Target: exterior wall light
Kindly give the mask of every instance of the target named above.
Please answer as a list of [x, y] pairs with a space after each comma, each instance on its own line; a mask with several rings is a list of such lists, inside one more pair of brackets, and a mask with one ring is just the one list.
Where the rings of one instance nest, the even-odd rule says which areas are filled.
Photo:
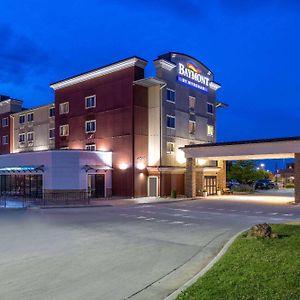
[[137, 169], [142, 170], [144, 170], [146, 166], [144, 162], [144, 158], [142, 157], [138, 157], [137, 159], [138, 161], [136, 165]]
[[124, 170], [126, 170], [128, 168], [128, 164], [124, 163], [122, 163], [119, 165], [119, 169]]

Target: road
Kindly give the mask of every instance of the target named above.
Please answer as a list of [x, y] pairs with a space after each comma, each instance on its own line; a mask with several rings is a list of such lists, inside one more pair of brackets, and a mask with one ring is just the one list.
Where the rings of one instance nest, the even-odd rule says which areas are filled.
[[149, 204], [129, 206], [69, 209], [0, 210], [0, 299], [64, 299], [162, 299], [188, 280], [210, 261], [233, 235], [255, 223], [263, 222], [278, 223], [300, 220], [300, 207], [284, 204], [259, 203], [255, 202], [205, 199], [164, 204]]

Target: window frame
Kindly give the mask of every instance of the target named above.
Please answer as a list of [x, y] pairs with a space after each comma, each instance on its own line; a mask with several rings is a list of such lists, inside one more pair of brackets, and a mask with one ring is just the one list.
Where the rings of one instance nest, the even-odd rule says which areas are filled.
[[[95, 133], [96, 131], [96, 121], [94, 118], [93, 120], [89, 120], [85, 121], [85, 133], [90, 134], [91, 133]], [[87, 125], [88, 123], [92, 123], [93, 121], [95, 125], [95, 129], [92, 131], [88, 131]]]
[[[20, 115], [19, 116], [19, 124], [25, 124], [26, 122], [26, 115], [24, 114]], [[24, 119], [24, 122], [21, 122], [21, 118]]]
[[[96, 106], [96, 95], [91, 95], [86, 97], [85, 98], [85, 107], [86, 109], [95, 108]], [[94, 105], [92, 106], [87, 106], [88, 101], [90, 98], [94, 98]]]
[[[34, 120], [34, 113], [32, 112], [28, 113], [27, 114], [27, 122], [33, 122]], [[32, 120], [29, 120], [29, 116], [32, 116]]]
[[9, 143], [9, 136], [7, 135], [3, 135], [2, 138], [2, 145], [8, 145]]
[[[19, 133], [19, 140], [18, 138], [19, 144], [22, 144], [26, 142], [26, 133]], [[24, 139], [22, 142], [20, 139], [21, 136], [25, 137], [24, 138]]]
[[[196, 97], [192, 96], [189, 96], [189, 110], [191, 112], [195, 112], [196, 104]], [[194, 101], [194, 106], [193, 107], [190, 105], [191, 103], [191, 99], [195, 100]]]
[[[34, 142], [34, 131], [29, 131], [31, 132], [27, 132], [26, 136], [27, 140], [27, 142]], [[28, 135], [32, 134], [32, 140], [29, 140], [28, 136], [30, 136]]]
[[[210, 124], [207, 124], [207, 136], [212, 137], [214, 136], [215, 132], [215, 126]], [[209, 133], [209, 128], [212, 128], [212, 134]]]
[[[175, 152], [175, 143], [173, 142], [167, 141], [166, 144], [166, 153], [169, 154], [174, 154]], [[172, 149], [173, 147], [173, 150], [169, 150], [169, 149], [168, 145], [171, 144], [173, 145]]]
[[[5, 118], [2, 118], [1, 122], [2, 128], [5, 128], [9, 126], [9, 121], [8, 117], [3, 117]], [[6, 120], [6, 124], [3, 124], [3, 121]]]
[[[167, 90], [166, 99], [167, 102], [175, 104], [176, 102], [176, 91], [172, 89], [168, 88], [165, 90]], [[173, 92], [174, 94], [174, 101], [173, 101], [169, 99], [168, 98], [168, 92]]]
[[[96, 146], [96, 144], [94, 143], [90, 144], [86, 144], [85, 146], [85, 150], [89, 151], [97, 151]], [[87, 149], [90, 147], [94, 147], [94, 150], [92, 149]]]
[[[196, 121], [190, 120], [189, 121], [189, 134], [191, 135], [195, 135], [196, 129]], [[190, 124], [193, 123], [194, 124], [193, 129], [194, 129], [192, 133], [190, 129]]]
[[[207, 102], [207, 113], [211, 115], [214, 115], [214, 107], [213, 103], [209, 102]], [[209, 112], [209, 111], [208, 107], [211, 106], [212, 108], [212, 112]]]
[[[60, 125], [59, 129], [59, 133], [60, 137], [70, 136], [69, 135], [70, 131], [69, 130], [69, 124], [62, 124], [64, 125]], [[68, 128], [68, 132], [67, 133], [69, 134], [62, 134], [61, 135], [62, 131], [61, 132], [62, 128]]]
[[[67, 101], [65, 102], [63, 102], [59, 104], [59, 113], [60, 115], [64, 115], [69, 113], [69, 102]], [[67, 105], [67, 111], [62, 111], [62, 107], [65, 105]]]
[[[49, 118], [51, 118], [55, 117], [55, 107], [50, 107], [49, 110]], [[54, 111], [54, 114], [52, 115], [51, 116], [51, 111]]]
[[[166, 117], [166, 127], [170, 129], [176, 129], [176, 116], [171, 115], [167, 114]], [[168, 118], [174, 119], [174, 127], [169, 127], [168, 124]]]
[[[55, 128], [49, 128], [49, 132], [48, 136], [50, 140], [53, 140], [55, 137]], [[54, 133], [53, 137], [50, 136], [50, 132], [53, 131]]]

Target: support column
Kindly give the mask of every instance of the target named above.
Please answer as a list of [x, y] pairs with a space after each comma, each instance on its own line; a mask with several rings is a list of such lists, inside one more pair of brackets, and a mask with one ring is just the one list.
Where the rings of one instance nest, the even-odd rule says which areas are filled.
[[226, 161], [218, 161], [218, 166], [220, 169], [220, 171], [218, 173], [218, 188], [222, 189], [226, 188]]
[[296, 203], [300, 203], [300, 153], [295, 153], [295, 178], [294, 182], [295, 188], [295, 201]]
[[196, 195], [196, 180], [195, 163], [195, 159], [193, 158], [187, 158], [186, 160], [186, 164], [185, 183], [185, 193], [187, 197], [195, 197]]

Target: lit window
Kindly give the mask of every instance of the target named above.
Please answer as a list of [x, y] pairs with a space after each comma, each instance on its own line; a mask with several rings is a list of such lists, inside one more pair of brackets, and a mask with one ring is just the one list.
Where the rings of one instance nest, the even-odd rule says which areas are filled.
[[34, 114], [33, 113], [29, 113], [28, 115], [27, 113], [27, 120], [28, 122], [32, 122], [34, 119]]
[[60, 136], [68, 136], [69, 134], [69, 125], [67, 124], [65, 125], [61, 125], [60, 128]]
[[63, 102], [65, 103], [60, 103], [59, 110], [60, 114], [65, 114], [69, 113], [69, 102]]
[[86, 133], [91, 133], [96, 132], [96, 120], [89, 120], [91, 121], [86, 121], [86, 124], [85, 129]]
[[24, 124], [25, 122], [25, 115], [20, 115], [19, 118], [19, 122], [20, 124]]
[[53, 107], [52, 106], [49, 110], [49, 117], [55, 117], [55, 108]]
[[34, 132], [28, 132], [27, 135], [27, 141], [29, 142], [33, 142], [34, 138]]
[[189, 134], [195, 134], [196, 126], [196, 122], [194, 121], [189, 120]]
[[214, 134], [214, 126], [210, 125], [207, 125], [207, 135], [209, 136], [213, 136]]
[[167, 127], [170, 128], [175, 129], [176, 124], [176, 120], [174, 116], [167, 115]]
[[167, 152], [168, 154], [173, 153], [174, 153], [175, 149], [175, 144], [172, 142], [167, 142]]
[[3, 145], [7, 145], [8, 143], [8, 135], [4, 135], [6, 136], [2, 136], [2, 143]]
[[19, 133], [19, 143], [24, 143], [25, 141], [25, 133], [21, 133], [20, 135]]
[[207, 113], [212, 114], [213, 114], [213, 104], [211, 103], [207, 103]]
[[8, 127], [8, 117], [4, 118], [2, 120], [2, 127]]
[[96, 151], [96, 145], [94, 144], [87, 144], [86, 146], [86, 150], [91, 151]]
[[93, 96], [89, 96], [85, 98], [85, 107], [88, 108], [96, 107], [96, 97], [94, 94]]
[[49, 139], [54, 139], [55, 137], [55, 130], [56, 129], [52, 128], [50, 129], [49, 130]]
[[194, 112], [195, 109], [196, 99], [195, 97], [189, 96], [189, 108], [191, 112]]
[[167, 101], [174, 103], [175, 103], [176, 98], [175, 91], [170, 89], [167, 89]]

